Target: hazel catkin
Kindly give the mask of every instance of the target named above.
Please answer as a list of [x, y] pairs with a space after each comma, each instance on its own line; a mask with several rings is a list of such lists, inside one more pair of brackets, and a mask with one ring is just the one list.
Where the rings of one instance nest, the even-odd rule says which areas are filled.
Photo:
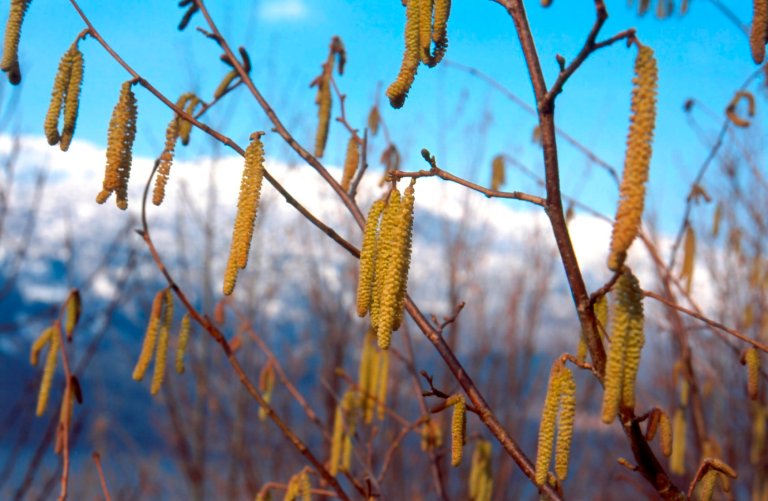
[[765, 57], [765, 47], [768, 36], [768, 0], [753, 0], [753, 15], [749, 37], [752, 59], [757, 64], [762, 64]]
[[371, 306], [372, 294], [377, 258], [377, 246], [380, 217], [385, 206], [385, 199], [380, 199], [373, 203], [369, 211], [363, 233], [363, 240], [360, 257], [360, 267], [357, 296], [357, 312], [358, 316], [363, 317], [367, 314]]
[[141, 352], [132, 376], [135, 381], [141, 381], [144, 376], [155, 351], [159, 329], [162, 321], [162, 316], [165, 299], [165, 290], [160, 290], [155, 296], [153, 301], [149, 320], [142, 345]]
[[8, 79], [11, 84], [16, 85], [21, 82], [21, 73], [18, 58], [18, 52], [22, 23], [26, 12], [31, 0], [11, 0], [4, 38], [3, 54], [0, 63], [0, 69], [8, 74]]
[[576, 405], [576, 384], [572, 373], [567, 367], [563, 366], [560, 376], [559, 391], [559, 411], [557, 427], [557, 437], [555, 447], [555, 470], [558, 480], [562, 481], [566, 478], [568, 469], [570, 450], [574, 432], [574, 425]]
[[58, 353], [61, 345], [60, 334], [58, 324], [52, 328], [49, 345], [38, 396], [36, 411], [36, 416], [42, 416], [46, 409], [50, 394], [58, 358]]
[[107, 160], [102, 190], [97, 196], [96, 202], [103, 204], [114, 191], [116, 194], [116, 205], [123, 210], [127, 209], [127, 191], [132, 161], [132, 148], [136, 133], [137, 107], [136, 100], [131, 88], [133, 82], [127, 81], [122, 84], [119, 100], [113, 111], [109, 126], [107, 148], [106, 152]]
[[359, 146], [356, 138], [353, 134], [348, 141], [341, 183], [341, 186], [344, 191], [349, 191], [351, 183], [359, 163], [360, 155]]
[[414, 81], [420, 60], [419, 52], [420, 40], [420, 0], [408, 0], [406, 7], [405, 44], [405, 48], [400, 70], [398, 75], [394, 82], [388, 87], [386, 94], [393, 108], [399, 108], [403, 106], [407, 95]]
[[245, 161], [241, 184], [229, 258], [226, 266], [223, 289], [224, 295], [229, 295], [233, 292], [237, 276], [238, 269], [244, 269], [247, 264], [261, 192], [261, 188], [264, 174], [264, 149], [260, 138], [265, 132], [257, 132], [251, 135], [251, 142], [245, 152]]
[[64, 104], [63, 125], [59, 146], [62, 151], [67, 151], [69, 147], [74, 134], [79, 109], [80, 95], [84, 71], [84, 64], [83, 55], [75, 42], [70, 49], [70, 67], [69, 76]]
[[624, 169], [620, 189], [620, 198], [612, 233], [608, 266], [612, 271], [619, 271], [623, 265], [628, 250], [640, 228], [645, 196], [645, 185], [648, 179], [648, 174], [652, 152], [652, 143], [656, 117], [656, 101], [658, 72], [653, 50], [646, 46], [639, 46], [635, 64], [635, 73], [631, 109], [631, 122], [628, 135]]
[[466, 403], [463, 395], [455, 395], [453, 406], [452, 421], [451, 429], [452, 433], [451, 454], [451, 465], [455, 467], [459, 466], [462, 460], [463, 452], [463, 447], [466, 440]]

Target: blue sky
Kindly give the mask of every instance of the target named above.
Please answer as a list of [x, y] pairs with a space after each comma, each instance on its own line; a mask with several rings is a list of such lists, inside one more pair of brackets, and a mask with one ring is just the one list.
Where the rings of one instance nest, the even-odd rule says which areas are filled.
[[[347, 111], [351, 124], [362, 127], [380, 84], [385, 88], [398, 71], [403, 45], [404, 10], [398, 0], [363, 2], [348, 0], [236, 0], [207, 3], [231, 45], [246, 45], [254, 62], [254, 80], [301, 142], [312, 145], [315, 126], [314, 90], [307, 85], [318, 73], [332, 35], [342, 36], [348, 51], [347, 71], [337, 82], [347, 97]], [[656, 50], [660, 74], [659, 116], [651, 178], [652, 201], [656, 211], [671, 215], [671, 228], [676, 226], [687, 184], [707, 153], [687, 124], [681, 105], [690, 96], [720, 114], [741, 82], [754, 70], [746, 36], [706, 0], [693, 1], [688, 15], [660, 21], [651, 16], [637, 17], [623, 0], [608, 2], [611, 16], [602, 33], [606, 37], [634, 26], [641, 40]], [[443, 66], [432, 69], [422, 67], [403, 110], [392, 110], [379, 95], [385, 118], [410, 170], [424, 167], [418, 152], [424, 146], [436, 153], [442, 166], [482, 183], [488, 183], [490, 158], [501, 151], [514, 155], [535, 170], [541, 171], [540, 153], [531, 141], [534, 119], [482, 82], [452, 68]], [[81, 5], [101, 34], [135, 69], [173, 99], [190, 88], [208, 97], [228, 68], [218, 61], [219, 49], [193, 30], [204, 21], [197, 15], [184, 33], [175, 28], [182, 14], [175, 1], [135, 0], [128, 2], [81, 1]], [[620, 43], [594, 54], [571, 80], [557, 102], [557, 124], [617, 168], [622, 165], [628, 117], [634, 51]], [[448, 60], [476, 67], [531, 103], [532, 93], [511, 21], [501, 6], [488, 0], [454, 0], [449, 27]], [[33, 2], [28, 14], [20, 47], [24, 84], [9, 91], [19, 94], [21, 113], [13, 129], [40, 136], [58, 58], [84, 26], [68, 2]], [[556, 75], [555, 53], [570, 59], [579, 49], [594, 20], [593, 3], [556, 0], [550, 9], [542, 9], [537, 2], [527, 1], [528, 14], [548, 82]], [[81, 44], [86, 64], [81, 110], [75, 138], [104, 146], [109, 118], [121, 82], [128, 77], [92, 38]], [[561, 141], [561, 160], [564, 188], [607, 213], [614, 211], [615, 191], [605, 177]], [[271, 129], [266, 117], [243, 90], [229, 97], [205, 120], [243, 144], [252, 131]], [[164, 131], [171, 114], [144, 91], [137, 90], [140, 113], [137, 153], [154, 157], [161, 151]], [[338, 125], [332, 127], [326, 162], [340, 163], [347, 137]], [[211, 153], [211, 143], [197, 132], [190, 147], [179, 154], [188, 158]], [[275, 135], [266, 137], [268, 153], [285, 160], [297, 160]], [[746, 25], [752, 13], [748, 1], [724, 1]], [[537, 190], [520, 175], [510, 172], [506, 188]], [[699, 113], [706, 131], [716, 131], [720, 121]], [[374, 160], [384, 143], [377, 139]]]

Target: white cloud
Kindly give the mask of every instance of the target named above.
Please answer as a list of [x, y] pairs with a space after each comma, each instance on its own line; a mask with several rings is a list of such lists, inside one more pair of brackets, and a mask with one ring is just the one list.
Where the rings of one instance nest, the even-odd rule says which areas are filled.
[[262, 20], [271, 22], [282, 21], [292, 21], [305, 18], [309, 12], [308, 8], [303, 0], [264, 0], [259, 4], [258, 11], [259, 16]]

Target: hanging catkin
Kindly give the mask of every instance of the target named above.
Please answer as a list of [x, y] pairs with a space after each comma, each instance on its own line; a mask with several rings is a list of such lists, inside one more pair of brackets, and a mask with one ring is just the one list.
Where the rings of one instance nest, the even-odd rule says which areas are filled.
[[225, 272], [223, 290], [224, 295], [230, 295], [233, 291], [237, 277], [238, 269], [246, 268], [259, 203], [264, 171], [264, 151], [261, 139], [265, 132], [257, 132], [251, 135], [251, 142], [245, 152], [245, 162], [242, 177], [236, 217], [234, 225], [230, 253]]
[[84, 65], [83, 56], [75, 42], [70, 48], [70, 65], [71, 65], [64, 104], [64, 114], [62, 131], [59, 145], [62, 151], [67, 151], [71, 143], [74, 133], [79, 109], [80, 95], [84, 71]]
[[632, 113], [627, 145], [624, 169], [620, 189], [620, 198], [612, 233], [608, 266], [611, 270], [618, 271], [623, 265], [627, 251], [639, 231], [643, 210], [645, 195], [645, 185], [647, 181], [652, 149], [652, 143], [656, 117], [656, 100], [658, 75], [656, 61], [652, 49], [640, 45], [635, 63], [635, 74], [631, 108]]
[[560, 395], [559, 402], [559, 411], [557, 429], [557, 437], [555, 447], [555, 470], [558, 480], [563, 481], [566, 479], [567, 475], [571, 445], [574, 431], [574, 425], [576, 405], [576, 387], [574, 378], [572, 372], [567, 367], [563, 366], [560, 376], [559, 391]]
[[166, 130], [166, 139], [164, 149], [159, 158], [159, 163], [156, 175], [152, 199], [153, 204], [157, 206], [161, 205], [165, 195], [165, 190], [170, 174], [176, 143], [179, 136], [179, 117], [175, 115], [169, 123]]
[[420, 0], [408, 0], [406, 7], [405, 44], [405, 49], [399, 73], [396, 79], [387, 89], [386, 94], [390, 101], [391, 106], [395, 108], [399, 108], [403, 106], [407, 95], [414, 81], [420, 60], [419, 52], [420, 30]]
[[364, 229], [363, 240], [360, 258], [360, 269], [357, 296], [357, 310], [358, 316], [363, 317], [367, 314], [371, 306], [372, 294], [377, 258], [377, 245], [379, 226], [379, 220], [385, 205], [385, 199], [380, 199], [373, 203], [369, 211]]
[[27, 9], [32, 0], [11, 0], [9, 16], [7, 21], [4, 39], [3, 55], [0, 61], [0, 69], [7, 73], [10, 84], [16, 85], [21, 82], [21, 74], [18, 59], [18, 50], [22, 23]]
[[[377, 240], [374, 277], [374, 281], [372, 289], [373, 293], [371, 304], [371, 322], [377, 334], [379, 346], [388, 346], [391, 339], [391, 330], [387, 333], [379, 329], [383, 316], [389, 316], [394, 313], [394, 304], [395, 298], [391, 297], [386, 300], [382, 301], [384, 287], [390, 268], [390, 264], [396, 248], [397, 227], [399, 220], [401, 198], [400, 193], [397, 189], [393, 189], [389, 195], [386, 206], [382, 212], [379, 234]], [[382, 306], [382, 303], [392, 306], [388, 309]], [[394, 318], [390, 318], [391, 326], [394, 322]], [[386, 337], [382, 341], [382, 336]]]
[[755, 347], [748, 348], [743, 356], [742, 362], [746, 365], [747, 371], [747, 394], [751, 400], [757, 400], [759, 388], [760, 364], [760, 354]]
[[180, 329], [177, 342], [177, 347], [175, 361], [175, 369], [178, 374], [181, 374], [185, 372], [184, 358], [191, 328], [190, 321], [190, 317], [189, 313], [185, 313], [182, 318]]
[[400, 253], [398, 256], [399, 260], [396, 264], [398, 275], [395, 317], [393, 326], [393, 330], [398, 330], [402, 323], [410, 264], [412, 251], [412, 239], [415, 201], [415, 194], [414, 185], [416, 181], [412, 179], [409, 185], [404, 192], [401, 210], [402, 227], [398, 242]]
[[108, 137], [108, 143], [106, 152], [107, 160], [102, 190], [97, 196], [96, 201], [102, 205], [114, 191], [116, 193], [116, 205], [124, 211], [127, 207], [127, 190], [132, 160], [132, 147], [136, 133], [137, 106], [135, 97], [131, 89], [132, 85], [131, 80], [122, 84], [119, 100], [113, 111], [109, 126]]
[[155, 296], [153, 301], [149, 320], [142, 346], [139, 358], [133, 372], [133, 379], [140, 382], [144, 376], [155, 351], [155, 347], [157, 342], [158, 333], [162, 319], [163, 308], [165, 300], [165, 290], [161, 290]]
[[562, 365], [557, 361], [551, 367], [546, 394], [541, 416], [538, 438], [537, 453], [535, 467], [535, 481], [537, 485], [541, 486], [547, 481], [547, 477], [549, 466], [551, 462], [553, 447], [555, 438], [557, 418], [560, 395], [560, 387], [562, 379], [561, 374]]
[[58, 144], [61, 138], [58, 128], [61, 112], [69, 86], [72, 64], [72, 52], [70, 48], [62, 55], [54, 81], [51, 100], [49, 106], [44, 124], [44, 131], [49, 145], [54, 145]]
[[490, 501], [492, 497], [493, 479], [491, 466], [492, 458], [492, 446], [490, 442], [486, 440], [478, 440], [475, 446], [472, 458], [469, 482], [469, 492], [470, 500], [475, 501]]
[[351, 184], [353, 178], [358, 166], [360, 157], [359, 152], [359, 148], [357, 140], [355, 136], [351, 134], [347, 147], [344, 166], [341, 183], [341, 186], [344, 191], [349, 191]]
[[458, 394], [448, 401], [453, 400], [453, 404], [452, 423], [451, 428], [452, 432], [451, 455], [451, 464], [455, 467], [459, 466], [462, 460], [463, 452], [463, 447], [466, 440], [466, 403], [463, 395]]
[[505, 164], [503, 155], [496, 155], [492, 161], [492, 169], [491, 190], [498, 191], [501, 186], [505, 183]]
[[45, 363], [37, 401], [36, 415], [41, 416], [45, 411], [50, 394], [58, 358], [58, 354], [61, 344], [59, 326], [55, 325], [51, 331], [48, 351]]
[[696, 248], [696, 237], [694, 229], [689, 224], [685, 230], [683, 261], [679, 279], [684, 280], [686, 292], [690, 293], [693, 279]]
[[762, 64], [765, 57], [765, 47], [768, 36], [768, 0], [753, 0], [753, 15], [750, 33], [750, 45], [753, 61], [757, 64]]
[[170, 288], [166, 288], [164, 292], [163, 306], [157, 344], [154, 369], [150, 392], [153, 396], [158, 393], [164, 381], [167, 363], [167, 355], [170, 333], [174, 310], [173, 294]]
[[615, 285], [616, 297], [616, 304], [612, 326], [611, 344], [607, 355], [602, 413], [602, 420], [609, 425], [614, 419], [618, 411], [620, 402], [625, 407], [634, 408], [634, 385], [640, 360], [640, 353], [644, 343], [643, 324], [642, 293], [637, 280], [628, 270], [619, 277]]
[[671, 472], [677, 475], [683, 475], [685, 471], [686, 428], [686, 423], [682, 407], [677, 409], [674, 414], [672, 426], [672, 440], [670, 462], [670, 468]]

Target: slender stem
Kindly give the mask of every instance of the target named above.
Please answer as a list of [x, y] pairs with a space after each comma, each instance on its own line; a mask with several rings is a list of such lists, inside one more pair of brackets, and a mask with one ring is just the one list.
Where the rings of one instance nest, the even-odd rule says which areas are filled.
[[93, 452], [92, 457], [93, 460], [96, 465], [97, 471], [102, 492], [104, 496], [105, 501], [111, 501], [111, 497], [108, 490], [101, 462], [100, 454], [97, 452]]

